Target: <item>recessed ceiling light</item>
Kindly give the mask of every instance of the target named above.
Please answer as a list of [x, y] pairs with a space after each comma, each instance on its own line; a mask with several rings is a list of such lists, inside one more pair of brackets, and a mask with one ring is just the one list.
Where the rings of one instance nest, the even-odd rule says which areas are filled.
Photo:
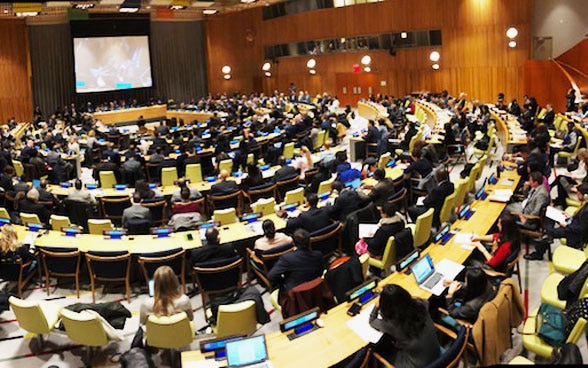
[[310, 71], [309, 69], [309, 73], [312, 75], [315, 75], [316, 74], [316, 70], [312, 69]]
[[225, 74], [224, 77], [225, 80], [227, 80], [231, 79], [231, 75], [229, 74]]
[[513, 40], [512, 42], [511, 40], [508, 44], [509, 47], [514, 48], [517, 46], [517, 42]]
[[434, 62], [435, 62], [439, 61], [440, 57], [440, 53], [438, 51], [434, 51], [430, 53], [430, 60]]
[[439, 64], [436, 63], [432, 65], [432, 67], [434, 70], [438, 70], [440, 68]]
[[202, 12], [204, 15], [210, 15], [215, 14], [219, 11], [215, 9], [206, 9], [202, 10]]

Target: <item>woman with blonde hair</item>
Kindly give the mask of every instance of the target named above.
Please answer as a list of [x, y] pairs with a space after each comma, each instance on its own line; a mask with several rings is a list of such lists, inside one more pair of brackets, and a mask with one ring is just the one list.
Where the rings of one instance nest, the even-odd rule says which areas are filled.
[[31, 252], [28, 244], [21, 245], [18, 239], [18, 235], [14, 227], [9, 224], [5, 224], [0, 231], [0, 258], [5, 262], [14, 262], [20, 258], [24, 264], [25, 263], [31, 260], [35, 261], [34, 253]]
[[154, 288], [153, 297], [145, 300], [141, 306], [140, 313], [140, 323], [144, 325], [150, 313], [159, 316], [169, 316], [184, 311], [188, 316], [189, 320], [193, 320], [193, 312], [190, 300], [186, 295], [181, 293], [178, 280], [171, 267], [167, 266], [161, 266], [154, 272]]

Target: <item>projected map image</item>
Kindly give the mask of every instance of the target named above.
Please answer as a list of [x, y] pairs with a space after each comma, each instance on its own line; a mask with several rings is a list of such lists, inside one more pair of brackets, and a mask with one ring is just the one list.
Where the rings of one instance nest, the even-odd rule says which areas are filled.
[[96, 92], [147, 87], [152, 87], [152, 79], [150, 61], [148, 36], [120, 36], [118, 37], [74, 38], [74, 48], [76, 93]]

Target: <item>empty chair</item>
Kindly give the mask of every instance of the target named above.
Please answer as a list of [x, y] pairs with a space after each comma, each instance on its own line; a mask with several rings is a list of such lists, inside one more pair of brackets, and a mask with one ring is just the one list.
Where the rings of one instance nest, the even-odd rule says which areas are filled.
[[277, 185], [274, 183], [268, 183], [252, 187], [251, 187], [245, 192], [243, 192], [244, 196], [248, 199], [249, 203], [253, 203], [257, 201], [262, 198], [276, 198]]
[[192, 323], [185, 312], [181, 312], [176, 314], [168, 316], [157, 316], [153, 314], [149, 315], [147, 319], [145, 328], [146, 344], [152, 347], [164, 349], [170, 349], [171, 360], [170, 365], [176, 367], [176, 349], [190, 345], [194, 337], [194, 332]]
[[384, 249], [384, 252], [381, 259], [377, 259], [375, 258], [369, 257], [368, 262], [369, 266], [374, 267], [378, 269], [386, 276], [390, 271], [392, 266], [397, 260], [396, 253], [396, 249], [394, 245], [395, 237], [391, 236], [388, 240], [386, 245]]
[[165, 187], [168, 186], [174, 186], [174, 181], [175, 183], [178, 179], [177, 171], [176, 167], [163, 167], [161, 170], [161, 185]]
[[455, 204], [455, 200], [457, 196], [457, 191], [454, 190], [453, 193], [445, 198], [444, 203], [441, 209], [439, 216], [440, 225], [449, 222], [451, 218], [451, 214], [452, 210], [456, 207]]
[[30, 282], [37, 273], [37, 265], [33, 263], [34, 259], [30, 259], [25, 262], [21, 256], [13, 259], [9, 258], [5, 259], [4, 258], [0, 259], [0, 279], [4, 281], [9, 281], [16, 282], [18, 296], [21, 297], [25, 286]]
[[132, 218], [125, 222], [124, 226], [127, 230], [129, 235], [148, 235], [150, 232], [152, 226], [152, 222], [148, 219]]
[[[554, 347], [548, 344], [535, 334], [536, 330], [538, 309], [536, 309], [530, 313], [524, 323], [522, 341], [525, 349], [542, 357], [547, 358], [551, 358], [554, 350]], [[579, 318], [570, 333], [565, 342], [576, 344], [581, 336], [583, 335], [587, 322], [585, 318]]]
[[72, 200], [66, 198], [63, 202], [66, 212], [69, 218], [71, 223], [84, 228], [84, 231], [88, 231], [88, 220], [94, 216], [94, 205], [90, 203], [81, 201]]
[[226, 159], [228, 160], [224, 160], [220, 161], [219, 166], [219, 172], [223, 171], [224, 170], [229, 173], [231, 173], [232, 172], [233, 162], [231, 159]]
[[146, 163], [145, 165], [145, 169], [147, 176], [148, 181], [152, 183], [155, 182], [159, 182], [160, 180], [160, 164], [158, 163]]
[[304, 192], [304, 188], [300, 188], [289, 191], [285, 193], [285, 197], [283, 203], [286, 204], [298, 203], [300, 205], [304, 203], [305, 199]]
[[385, 152], [387, 153], [382, 154], [378, 160], [377, 166], [380, 168], [385, 169], [386, 167], [386, 166], [391, 159], [391, 153], [389, 152]]
[[434, 209], [430, 208], [423, 214], [418, 217], [415, 224], [407, 224], [407, 227], [410, 227], [413, 235], [414, 243], [414, 248], [420, 248], [425, 246], [429, 244], [434, 213]]
[[129, 279], [130, 275], [131, 258], [131, 254], [125, 251], [116, 252], [100, 251], [92, 251], [85, 253], [91, 284], [91, 289], [93, 298], [93, 302], [96, 302], [95, 295], [95, 281], [120, 282], [124, 282], [127, 301], [130, 302], [130, 283]]
[[257, 320], [254, 301], [249, 300], [238, 303], [219, 306], [217, 316], [216, 325], [213, 325], [213, 331], [218, 338], [235, 335], [243, 335], [247, 336], [252, 334], [256, 331], [257, 325]]
[[187, 164], [185, 170], [185, 178], [191, 182], [192, 183], [198, 183], [203, 181], [202, 171], [201, 166], [201, 164]]
[[16, 176], [18, 177], [22, 177], [24, 173], [24, 167], [21, 161], [13, 160], [13, 164], [15, 171]]
[[318, 188], [317, 193], [321, 194], [324, 193], [331, 192], [331, 188], [333, 183], [335, 180], [335, 178], [330, 178], [332, 179], [326, 180], [320, 183]]
[[20, 218], [23, 224], [31, 223], [38, 224], [42, 224], [37, 214], [34, 214], [21, 212], [20, 214]]
[[291, 142], [290, 143], [286, 143], [284, 146], [283, 155], [285, 159], [291, 159], [293, 158], [295, 143]]
[[9, 220], [11, 219], [9, 213], [6, 209], [7, 208], [0, 208], [0, 218]]
[[111, 220], [109, 219], [89, 219], [87, 223], [88, 225], [89, 233], [95, 235], [103, 235], [104, 230], [105, 231], [111, 230], [113, 229], [113, 225]]
[[253, 212], [257, 213], [259, 212], [263, 215], [261, 216], [266, 216], [275, 213], [275, 209], [276, 203], [275, 198], [271, 198], [263, 199], [264, 198], [260, 199], [252, 205], [253, 209]]
[[116, 183], [117, 185], [117, 181], [115, 175], [113, 171], [100, 171], [99, 174], [99, 179], [101, 188], [113, 188]]
[[41, 344], [39, 345], [43, 345], [43, 336], [49, 334], [55, 327], [59, 320], [59, 311], [61, 307], [51, 302], [26, 300], [11, 296], [8, 301], [13, 312], [20, 327], [30, 333], [36, 334]]
[[69, 217], [52, 214], [50, 217], [50, 224], [52, 229], [58, 231], [65, 227], [66, 228], [71, 226], [71, 223]]
[[213, 216], [213, 221], [215, 222], [219, 222], [221, 226], [222, 226], [230, 224], [237, 222], [236, 219], [236, 210], [233, 208], [228, 208], [230, 209], [216, 210], [214, 211]]
[[76, 295], [79, 299], [79, 275], [81, 260], [81, 254], [77, 248], [40, 247], [39, 249], [43, 266], [45, 277], [45, 283], [47, 295], [49, 295], [50, 286], [49, 279], [51, 277], [66, 277], [70, 278], [73, 277], [75, 282]]
[[310, 234], [310, 248], [313, 250], [319, 250], [323, 255], [323, 257], [328, 257], [336, 253], [338, 256], [342, 255], [342, 248], [341, 235], [343, 226], [340, 222], [336, 222], [324, 228], [316, 231]]
[[224, 209], [233, 208], [236, 210], [237, 214], [241, 213], [243, 193], [239, 190], [230, 194], [220, 196], [210, 195], [209, 198], [210, 205], [209, 208], [213, 211], [219, 209]]

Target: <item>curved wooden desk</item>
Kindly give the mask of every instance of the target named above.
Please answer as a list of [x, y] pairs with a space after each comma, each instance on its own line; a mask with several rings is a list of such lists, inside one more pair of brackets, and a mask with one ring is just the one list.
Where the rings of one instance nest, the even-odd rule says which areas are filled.
[[122, 122], [137, 121], [140, 115], [146, 120], [151, 119], [166, 117], [167, 106], [163, 104], [161, 105], [156, 105], [144, 107], [115, 110], [113, 111], [95, 112], [93, 115], [94, 119], [99, 119], [103, 124], [110, 125]]
[[505, 147], [505, 152], [512, 152], [512, 148], [517, 145], [525, 145], [527, 142], [526, 132], [522, 129], [519, 122], [515, 116], [509, 113], [504, 112], [500, 112], [493, 108], [490, 108], [490, 114], [496, 123], [497, 135]]

